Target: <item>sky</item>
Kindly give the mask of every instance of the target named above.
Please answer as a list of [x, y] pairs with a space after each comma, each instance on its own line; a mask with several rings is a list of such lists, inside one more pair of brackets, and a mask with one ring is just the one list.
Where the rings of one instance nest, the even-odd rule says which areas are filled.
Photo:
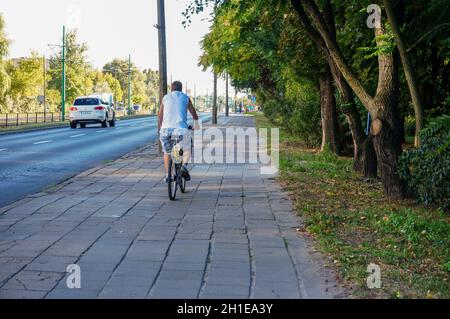
[[[104, 64], [115, 58], [127, 58], [131, 53], [131, 59], [140, 69], [149, 68], [157, 70], [159, 65], [158, 54], [158, 34], [155, 26], [157, 22], [157, 0], [130, 0], [124, 1], [108, 0], [0, 0], [0, 12], [5, 17], [7, 37], [12, 41], [10, 48], [9, 57], [16, 58], [29, 55], [32, 49], [47, 55], [53, 54], [48, 44], [61, 44], [62, 26], [66, 25], [69, 29], [77, 28], [80, 42], [86, 42], [89, 48], [88, 59], [95, 67], [101, 69]], [[197, 64], [201, 52], [200, 41], [209, 30], [210, 24], [207, 13], [194, 17], [191, 25], [185, 29], [182, 25], [183, 18], [181, 14], [190, 0], [165, 0], [166, 12], [166, 27], [168, 63], [168, 79], [178, 80], [188, 84], [188, 88], [192, 89], [195, 83], [198, 94], [211, 93], [213, 88], [213, 77], [210, 71], [204, 72]], [[225, 91], [225, 82], [219, 79], [218, 90], [221, 96]]]

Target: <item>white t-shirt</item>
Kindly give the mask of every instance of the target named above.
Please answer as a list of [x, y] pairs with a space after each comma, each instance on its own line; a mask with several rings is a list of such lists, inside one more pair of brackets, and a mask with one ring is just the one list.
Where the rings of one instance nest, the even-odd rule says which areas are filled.
[[163, 98], [164, 111], [163, 116], [163, 122], [161, 128], [181, 128], [188, 129], [187, 118], [187, 114], [189, 102], [189, 97], [185, 94], [179, 91], [175, 91], [168, 94]]

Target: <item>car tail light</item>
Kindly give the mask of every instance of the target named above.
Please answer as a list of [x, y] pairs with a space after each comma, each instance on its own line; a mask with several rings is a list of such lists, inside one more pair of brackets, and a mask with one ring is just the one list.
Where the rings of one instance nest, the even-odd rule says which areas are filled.
[[104, 110], [104, 107], [102, 106], [98, 106], [94, 108], [96, 109], [94, 110], [99, 110], [100, 111]]
[[77, 111], [78, 109], [76, 107], [72, 107], [71, 106], [70, 111]]

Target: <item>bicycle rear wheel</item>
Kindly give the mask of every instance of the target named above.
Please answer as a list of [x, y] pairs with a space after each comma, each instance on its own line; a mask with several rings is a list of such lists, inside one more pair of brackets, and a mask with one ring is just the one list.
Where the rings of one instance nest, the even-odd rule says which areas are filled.
[[176, 166], [172, 159], [170, 159], [169, 166], [168, 177], [169, 175], [170, 180], [168, 183], [168, 192], [170, 200], [174, 201], [176, 199], [176, 195], [179, 184], [178, 181], [178, 173], [176, 167]]

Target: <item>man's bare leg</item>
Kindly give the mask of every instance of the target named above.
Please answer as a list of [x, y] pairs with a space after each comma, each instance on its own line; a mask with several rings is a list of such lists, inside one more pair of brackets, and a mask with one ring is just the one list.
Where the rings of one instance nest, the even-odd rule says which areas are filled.
[[164, 164], [166, 175], [166, 177], [168, 177], [169, 167], [170, 159], [170, 155], [166, 154], [164, 154]]

